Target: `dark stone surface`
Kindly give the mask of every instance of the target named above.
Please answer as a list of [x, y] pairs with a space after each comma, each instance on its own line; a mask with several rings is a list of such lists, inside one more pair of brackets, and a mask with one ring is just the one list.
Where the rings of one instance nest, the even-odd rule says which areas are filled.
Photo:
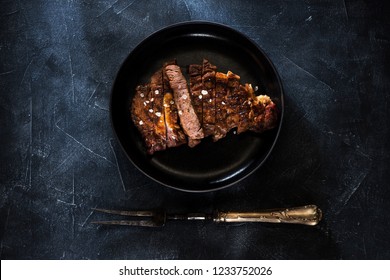
[[[10, 1], [1, 1], [0, 22], [0, 115], [0, 175], [1, 259], [366, 259], [390, 259], [389, 218], [389, 133], [390, 47], [388, 7], [378, 1], [173, 1], [92, 1]], [[263, 167], [247, 179], [228, 189], [204, 194], [187, 194], [163, 187], [145, 177], [129, 162], [121, 150], [111, 130], [108, 112], [110, 89], [121, 62], [138, 43], [154, 31], [173, 23], [190, 20], [206, 20], [227, 24], [252, 38], [272, 59], [282, 79], [285, 91], [286, 114], [280, 138], [271, 156]], [[311, 203], [319, 205], [325, 213], [322, 223], [315, 227], [263, 224], [218, 225], [200, 222], [186, 223], [173, 222], [160, 229], [138, 228], [106, 228], [93, 225], [91, 221], [101, 216], [91, 212], [92, 207], [139, 209], [164, 207], [172, 211], [246, 210], [291, 206]]]

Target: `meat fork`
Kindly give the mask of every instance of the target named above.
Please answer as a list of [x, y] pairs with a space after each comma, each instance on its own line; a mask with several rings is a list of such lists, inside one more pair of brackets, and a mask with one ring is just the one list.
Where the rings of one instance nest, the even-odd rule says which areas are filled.
[[[169, 214], [164, 211], [130, 211], [112, 210], [97, 208], [93, 208], [94, 211], [105, 213], [136, 218], [133, 220], [118, 220], [96, 221], [92, 221], [93, 224], [108, 225], [140, 226], [145, 227], [163, 227], [168, 220], [211, 220], [216, 223], [254, 222], [277, 223], [286, 223], [308, 225], [313, 226], [318, 224], [322, 217], [322, 211], [315, 205], [307, 205], [305, 206], [290, 208], [270, 209], [257, 212], [224, 212], [216, 211], [212, 214], [202, 213], [176, 214]], [[140, 218], [148, 218], [146, 219], [138, 219]]]

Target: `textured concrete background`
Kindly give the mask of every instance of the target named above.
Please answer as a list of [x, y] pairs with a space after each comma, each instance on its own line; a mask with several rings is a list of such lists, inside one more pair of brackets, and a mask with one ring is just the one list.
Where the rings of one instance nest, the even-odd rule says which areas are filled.
[[[389, 9], [380, 1], [196, 1], [185, 0], [151, 1], [100, 0], [68, 1], [10, 1], [0, 1], [0, 125], [0, 175], [1, 259], [310, 259], [390, 259], [389, 219], [386, 215], [390, 208], [389, 195], [389, 114], [390, 66]], [[170, 24], [190, 20], [206, 20], [226, 24], [249, 36], [269, 55], [281, 77], [285, 91], [285, 118], [279, 140], [267, 163], [247, 179], [228, 189], [204, 194], [188, 194], [162, 187], [144, 176], [127, 160], [112, 132], [109, 117], [110, 88], [121, 63], [137, 44], [153, 32]], [[173, 222], [160, 229], [138, 228], [104, 228], [89, 223], [99, 217], [90, 208], [143, 209], [164, 207], [174, 212], [224, 210], [249, 210], [310, 204], [318, 204], [325, 213], [322, 223], [315, 227], [261, 224], [218, 225], [199, 222]]]

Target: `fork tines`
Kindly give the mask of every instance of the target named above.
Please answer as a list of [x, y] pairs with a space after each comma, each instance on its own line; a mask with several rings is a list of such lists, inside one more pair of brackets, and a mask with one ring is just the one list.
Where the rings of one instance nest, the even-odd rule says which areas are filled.
[[153, 211], [128, 211], [116, 210], [112, 210], [97, 208], [92, 208], [93, 211], [116, 215], [126, 216], [133, 217], [149, 217], [152, 219], [146, 220], [122, 220], [100, 221], [92, 221], [91, 223], [95, 224], [106, 225], [118, 225], [131, 226], [154, 227], [159, 227], [164, 225], [164, 220], [159, 218], [163, 218], [157, 213]]

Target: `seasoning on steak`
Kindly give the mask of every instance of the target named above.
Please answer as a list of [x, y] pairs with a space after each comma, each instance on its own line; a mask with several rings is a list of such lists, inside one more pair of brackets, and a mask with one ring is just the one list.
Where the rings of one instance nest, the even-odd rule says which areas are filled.
[[164, 71], [168, 78], [170, 86], [173, 90], [174, 100], [177, 106], [180, 123], [182, 127], [184, 132], [188, 137], [188, 145], [191, 147], [199, 143], [199, 142], [204, 136], [203, 130], [191, 102], [191, 99], [186, 80], [181, 71], [180, 67], [175, 63], [171, 62], [164, 66]]
[[202, 101], [203, 99], [203, 121], [202, 126], [204, 133], [205, 137], [209, 136], [214, 134], [215, 120], [215, 80], [216, 66], [212, 65], [207, 59], [203, 59], [202, 76], [203, 90], [200, 92], [203, 96]]

